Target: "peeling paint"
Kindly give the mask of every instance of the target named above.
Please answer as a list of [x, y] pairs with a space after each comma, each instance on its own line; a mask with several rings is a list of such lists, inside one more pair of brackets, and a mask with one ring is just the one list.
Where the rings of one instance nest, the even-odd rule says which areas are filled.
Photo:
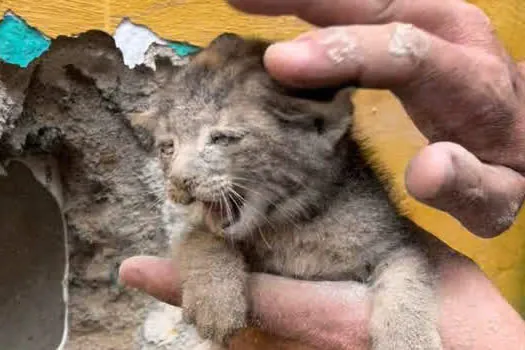
[[171, 48], [175, 50], [175, 51], [179, 56], [184, 57], [188, 55], [190, 55], [199, 51], [200, 49], [201, 48], [188, 43], [176, 42], [172, 42], [167, 45], [171, 47]]
[[121, 22], [121, 24], [116, 29], [114, 37], [116, 44], [123, 54], [124, 62], [128, 67], [133, 68], [140, 64], [144, 63], [145, 54], [150, 46], [154, 43], [164, 45], [165, 41], [163, 40], [150, 30], [148, 28], [134, 24], [130, 20], [126, 19]]
[[31, 27], [21, 19], [11, 12], [7, 12], [0, 24], [0, 59], [8, 63], [18, 65], [25, 68], [35, 59], [47, 51], [50, 45], [50, 40], [42, 34]]
[[154, 44], [169, 47], [180, 57], [184, 57], [199, 51], [200, 48], [191, 44], [182, 42], [168, 41], [160, 37], [148, 28], [134, 23], [128, 19], [124, 19], [117, 28], [114, 37], [117, 46], [123, 54], [124, 58], [124, 63], [131, 68], [145, 63], [148, 50]]
[[[22, 19], [11, 12], [7, 12], [0, 24], [0, 60], [11, 64], [15, 64], [25, 68], [33, 61], [39, 57], [49, 49], [51, 43], [50, 39], [37, 30], [31, 27]], [[160, 37], [148, 28], [134, 23], [128, 19], [124, 19], [117, 28], [115, 32], [114, 37], [117, 46], [122, 52], [124, 58], [124, 62], [128, 67], [133, 68], [144, 63], [148, 49], [154, 44], [166, 46], [172, 49], [178, 56], [183, 57], [190, 55], [200, 50], [199, 47], [186, 42], [172, 41], [166, 40]]]

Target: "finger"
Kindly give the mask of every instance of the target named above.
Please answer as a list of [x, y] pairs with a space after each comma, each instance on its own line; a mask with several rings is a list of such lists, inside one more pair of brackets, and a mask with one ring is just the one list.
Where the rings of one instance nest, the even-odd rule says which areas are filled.
[[268, 49], [264, 62], [271, 75], [286, 85], [306, 87], [340, 86], [346, 84], [354, 84], [367, 88], [389, 89], [399, 97], [408, 113], [420, 131], [432, 142], [449, 141], [461, 144], [485, 161], [495, 162], [517, 169], [523, 162], [523, 152], [507, 152], [502, 155], [501, 150], [512, 150], [523, 146], [523, 126], [516, 126], [517, 116], [522, 113], [516, 87], [520, 81], [506, 61], [475, 48], [468, 48], [445, 41], [433, 35], [407, 24], [394, 23], [389, 25], [336, 27], [315, 31], [310, 36], [293, 42], [276, 44]]
[[171, 259], [166, 259], [147, 256], [136, 256], [123, 261], [119, 270], [119, 280], [123, 285], [141, 290], [162, 301], [174, 305], [180, 305], [180, 281], [178, 272], [175, 268], [174, 264]]
[[517, 67], [518, 71], [521, 75], [525, 76], [525, 61], [521, 61], [517, 63]]
[[443, 142], [431, 145], [422, 150], [411, 162], [406, 172], [406, 184], [408, 192], [420, 201], [450, 214], [456, 218], [469, 230], [476, 235], [487, 238], [495, 236], [506, 230], [512, 225], [525, 198], [525, 179], [519, 174], [507, 168], [485, 164], [481, 162], [473, 155], [457, 144]]
[[285, 84], [299, 86], [320, 87], [330, 85], [339, 85], [348, 82], [358, 82], [365, 87], [376, 88], [390, 88], [398, 86], [404, 86], [417, 80], [428, 79], [430, 74], [444, 74], [452, 69], [461, 71], [462, 66], [472, 65], [472, 60], [462, 49], [439, 38], [408, 24], [394, 23], [386, 25], [335, 27], [313, 31], [295, 41], [275, 44], [267, 50], [265, 58], [266, 67], [271, 74]]
[[287, 1], [275, 0], [229, 0], [230, 4], [237, 8], [246, 12], [270, 15], [295, 15], [315, 25], [322, 26], [352, 24], [383, 24], [393, 22], [401, 22], [410, 23], [453, 42], [484, 44], [493, 43], [495, 39], [490, 22], [485, 14], [479, 8], [464, 1], [456, 0], [444, 0], [440, 1], [428, 0], [373, 0], [369, 1], [353, 0], [328, 1], [324, 0], [291, 0]]

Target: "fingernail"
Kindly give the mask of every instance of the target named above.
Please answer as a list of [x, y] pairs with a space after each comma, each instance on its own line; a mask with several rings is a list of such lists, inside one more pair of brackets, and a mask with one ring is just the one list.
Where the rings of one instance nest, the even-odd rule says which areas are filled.
[[312, 72], [318, 71], [315, 56], [312, 50], [310, 40], [298, 40], [296, 41], [281, 42], [271, 45], [266, 52], [265, 59], [265, 64], [268, 70], [272, 75], [283, 83], [298, 86], [308, 85]]
[[298, 37], [296, 40], [277, 43], [269, 47], [266, 53], [265, 62], [268, 71], [281, 82], [298, 87], [319, 87], [334, 84], [340, 84], [342, 79], [348, 78], [348, 74], [352, 72], [351, 68], [359, 64], [362, 59], [358, 51], [357, 39], [349, 34], [342, 28], [333, 28]]
[[281, 60], [287, 59], [282, 63], [288, 64], [292, 64], [305, 63], [308, 58], [310, 57], [312, 52], [311, 47], [311, 40], [307, 38], [302, 39], [298, 39], [293, 41], [281, 42], [271, 45], [268, 49], [266, 55], [271, 58], [277, 58]]
[[[140, 269], [134, 266], [126, 266], [127, 262], [125, 260], [120, 266], [117, 272], [117, 277], [116, 277], [118, 285], [123, 287], [130, 288], [138, 288], [141, 284], [141, 273]], [[126, 273], [122, 274], [123, 270], [126, 270]]]
[[322, 31], [311, 33], [307, 33], [298, 37], [292, 41], [276, 43], [269, 48], [267, 52], [267, 58], [280, 62], [284, 65], [295, 67], [300, 67], [308, 71], [316, 71], [320, 73], [332, 70], [334, 66], [350, 62], [353, 64], [362, 60], [358, 50], [358, 39], [351, 35], [343, 28], [331, 28]]
[[424, 149], [410, 161], [405, 173], [405, 181], [407, 190], [412, 196], [421, 201], [425, 202], [434, 200], [438, 197], [443, 194], [443, 191], [449, 191], [455, 177], [455, 170], [451, 160], [449, 154], [434, 146], [429, 146]]

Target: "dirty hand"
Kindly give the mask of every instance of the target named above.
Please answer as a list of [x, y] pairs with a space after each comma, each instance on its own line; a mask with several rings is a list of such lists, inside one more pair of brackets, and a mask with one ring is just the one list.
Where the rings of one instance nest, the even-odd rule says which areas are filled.
[[[371, 307], [371, 302], [365, 285], [348, 282], [315, 282], [301, 281], [264, 274], [252, 274], [249, 281], [250, 299], [250, 314], [257, 325], [270, 334], [297, 340], [320, 349], [369, 349], [368, 327]], [[439, 260], [440, 277], [438, 290], [440, 303], [440, 332], [445, 349], [521, 349], [521, 344], [525, 344], [525, 323], [474, 263], [460, 256], [450, 256], [445, 254]], [[180, 305], [180, 281], [179, 272], [172, 260], [145, 256], [137, 256], [124, 261], [120, 269], [119, 280], [126, 286], [139, 289], [162, 301], [175, 305]], [[241, 339], [234, 339], [230, 348], [243, 349], [236, 341]]]
[[417, 1], [397, 0], [376, 0], [372, 1], [350, 0], [333, 1], [323, 0], [229, 0], [232, 5], [246, 12], [271, 15], [292, 14], [318, 26], [325, 27], [302, 35], [293, 41], [278, 43], [269, 48], [264, 60], [271, 75], [285, 84], [314, 87], [353, 82], [368, 88], [389, 89], [399, 98], [415, 124], [431, 143], [411, 161], [406, 173], [406, 185], [409, 192], [420, 201], [449, 213], [458, 219], [468, 229], [479, 236], [492, 237], [506, 230], [513, 222], [524, 200], [525, 190], [525, 66], [514, 63], [497, 39], [488, 17], [478, 8], [461, 0], [421, 0]]

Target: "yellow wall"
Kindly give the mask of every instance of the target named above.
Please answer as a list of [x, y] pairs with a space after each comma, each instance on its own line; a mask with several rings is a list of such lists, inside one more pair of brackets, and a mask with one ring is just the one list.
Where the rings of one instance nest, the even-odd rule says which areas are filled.
[[[282, 39], [289, 38], [307, 29], [307, 25], [293, 18], [266, 18], [243, 15], [232, 10], [221, 0], [0, 0], [0, 11], [11, 10], [49, 36], [76, 34], [91, 29], [101, 29], [112, 33], [123, 17], [128, 17], [136, 23], [146, 25], [164, 38], [191, 42], [198, 45], [204, 45], [221, 32], [232, 31], [242, 34], [260, 35], [272, 39]], [[476, 260], [502, 290], [511, 303], [525, 313], [525, 213], [514, 227], [502, 236], [492, 240], [481, 240], [464, 231], [459, 224], [444, 214], [428, 208], [407, 198], [402, 204], [418, 222], [450, 244]], [[362, 91], [357, 97], [357, 120], [359, 128], [371, 138], [378, 153], [378, 158], [393, 175], [393, 180], [399, 193], [403, 193], [403, 172], [409, 158], [424, 144], [424, 140], [414, 128], [395, 99], [385, 92]], [[525, 32], [525, 17], [520, 10], [523, 0], [478, 0], [473, 2], [484, 8], [493, 19], [499, 34], [515, 58], [525, 59], [525, 47], [520, 40]]]

